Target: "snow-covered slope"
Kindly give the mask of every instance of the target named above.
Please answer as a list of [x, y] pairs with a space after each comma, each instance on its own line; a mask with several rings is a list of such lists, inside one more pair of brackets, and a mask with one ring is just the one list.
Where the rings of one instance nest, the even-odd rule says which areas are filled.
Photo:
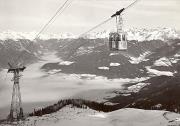
[[160, 40], [164, 41], [170, 39], [176, 39], [180, 38], [180, 36], [176, 30], [174, 29], [168, 28], [164, 28], [148, 29], [139, 29], [133, 28], [135, 29], [131, 29], [127, 30], [127, 34], [128, 40], [132, 40], [145, 41], [156, 40]]
[[[128, 43], [128, 49], [125, 51], [118, 51], [114, 52], [109, 50], [107, 44], [109, 40], [97, 39], [95, 41], [91, 39], [78, 39], [75, 41], [69, 42], [69, 44], [63, 47], [58, 49], [58, 55], [65, 61], [69, 61], [74, 63], [68, 65], [64, 65], [57, 63], [52, 63], [46, 64], [41, 68], [45, 70], [57, 69], [61, 69], [62, 72], [74, 74], [74, 73], [79, 74], [90, 74], [108, 77], [109, 78], [132, 78], [148, 76], [152, 75], [152, 73], [156, 73], [157, 76], [157, 72], [162, 74], [165, 70], [169, 73], [165, 75], [170, 75], [172, 76], [177, 73], [173, 67], [179, 64], [179, 52], [178, 54], [179, 48], [179, 40], [170, 40], [166, 43], [166, 42], [160, 40], [142, 41], [144, 42], [130, 41]], [[151, 69], [147, 69], [147, 66], [150, 66]], [[171, 43], [171, 45], [167, 44], [167, 43]]]
[[[160, 40], [164, 41], [170, 39], [176, 39], [180, 38], [180, 36], [178, 32], [174, 29], [170, 28], [164, 28], [146, 29], [141, 29], [134, 28], [126, 30], [128, 40], [146, 41], [155, 40]], [[20, 39], [24, 39], [33, 40], [35, 37], [37, 33], [38, 32], [16, 32], [8, 30], [0, 33], [0, 40], [4, 40], [11, 39], [16, 40]], [[41, 34], [40, 37], [41, 40], [56, 39], [65, 39], [70, 38], [74, 39], [78, 37], [77, 36], [72, 34], [73, 33], [64, 33], [54, 34], [48, 33], [50, 34]], [[110, 31], [111, 30], [103, 30], [105, 31], [97, 32], [92, 32], [84, 36], [86, 38], [91, 39], [104, 38], [108, 38]]]
[[[146, 41], [156, 40], [160, 40], [164, 41], [170, 39], [176, 39], [180, 38], [180, 34], [174, 29], [170, 28], [161, 28], [147, 29], [143, 29], [131, 28], [133, 29], [129, 29], [125, 31], [127, 34], [127, 39], [129, 40]], [[104, 31], [100, 32], [96, 32], [90, 33], [85, 37], [92, 39], [101, 38], [108, 38], [110, 31]]]
[[[0, 32], [0, 40], [4, 40], [2, 41], [9, 39], [15, 40], [15, 41], [19, 39], [27, 39], [32, 41], [33, 40], [34, 40], [37, 34], [38, 33], [34, 31], [32, 32], [18, 32], [7, 30], [9, 31]], [[74, 35], [70, 33], [65, 33], [63, 34], [41, 34], [39, 38], [42, 40], [55, 39], [62, 39], [71, 38], [75, 38], [75, 35]]]
[[[68, 106], [58, 111], [58, 112], [42, 116], [43, 117], [31, 117], [20, 123], [24, 126], [29, 126], [33, 125], [38, 126], [166, 126], [170, 125], [177, 126], [180, 122], [179, 120], [180, 116], [179, 114], [172, 113], [164, 111], [152, 111], [136, 109], [131, 109], [129, 108], [125, 109], [121, 109], [110, 113], [98, 112], [91, 109], [87, 109], [73, 108], [69, 106]], [[8, 126], [4, 124], [0, 126]]]

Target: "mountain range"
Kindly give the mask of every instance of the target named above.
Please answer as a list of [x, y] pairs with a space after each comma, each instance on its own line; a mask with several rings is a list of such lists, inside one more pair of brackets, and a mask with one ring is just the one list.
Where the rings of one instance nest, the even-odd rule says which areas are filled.
[[[174, 29], [170, 28], [163, 28], [145, 29], [141, 29], [134, 28], [124, 31], [128, 34], [127, 35], [128, 40], [147, 41], [146, 40], [150, 41], [151, 40], [161, 40], [163, 41], [169, 39], [176, 39], [180, 38], [180, 36], [178, 32]], [[25, 39], [33, 41], [37, 33], [35, 31], [33, 32], [16, 32], [9, 30], [8, 31], [0, 32], [0, 40], [5, 40], [9, 39], [16, 40], [21, 39]], [[39, 39], [43, 40], [56, 39], [65, 39], [69, 38], [74, 39], [79, 37], [77, 36], [67, 32], [68, 33], [48, 34], [41, 34], [39, 38]], [[106, 38], [108, 38], [110, 31], [111, 30], [103, 30], [105, 31], [97, 32], [93, 32], [86, 35], [84, 37], [88, 39]]]

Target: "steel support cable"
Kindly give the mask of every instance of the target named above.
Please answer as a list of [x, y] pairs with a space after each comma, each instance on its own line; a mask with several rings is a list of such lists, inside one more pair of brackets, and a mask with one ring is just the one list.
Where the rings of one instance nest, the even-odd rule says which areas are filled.
[[[54, 21], [52, 20], [56, 18], [55, 17], [59, 14], [59, 11], [61, 15], [67, 7], [69, 7], [73, 0], [69, 1], [71, 0], [66, 0], [63, 5], [59, 7], [57, 11], [55, 13], [50, 19], [43, 27], [40, 31], [40, 33], [39, 31], [37, 35], [36, 35], [34, 40], [36, 40], [39, 36], [47, 27], [52, 21], [54, 22], [55, 20]], [[21, 52], [18, 57], [14, 62], [14, 63], [18, 63], [17, 62], [20, 58], [21, 57], [25, 54]], [[30, 43], [26, 48], [26, 49], [30, 48], [30, 47], [33, 43], [34, 42], [30, 42]], [[70, 2], [70, 3], [67, 2], [71, 1]]]
[[[109, 21], [115, 17], [112, 17], [108, 19], [97, 25], [86, 32], [78, 36], [81, 37], [88, 33], [101, 26]], [[129, 5], [124, 9], [124, 11], [131, 7], [132, 6], [140, 0], [137, 0], [135, 1]], [[125, 15], [123, 14], [125, 13], [121, 14], [121, 15]]]
[[[70, 7], [73, 1], [73, 0], [70, 1], [70, 2], [66, 4], [66, 6], [61, 10], [63, 11], [60, 11], [58, 15], [61, 15], [66, 9]], [[56, 19], [57, 16], [52, 20], [51, 24], [53, 24]], [[46, 26], [46, 28], [47, 28], [47, 27]]]
[[78, 36], [81, 37], [82, 37], [88, 33], [101, 26], [106, 23], [112, 19], [114, 18], [110, 18], [97, 25], [92, 28], [84, 33]]
[[50, 23], [49, 21], [49, 23], [46, 27], [38, 36], [38, 38], [36, 35], [35, 39], [39, 38], [39, 36], [44, 30], [48, 28], [48, 26], [49, 26], [55, 22], [53, 21], [55, 21], [57, 16], [62, 14], [67, 8], [71, 6], [71, 3], [74, 1], [72, 0], [68, 3], [67, 1], [66, 6], [63, 7], [61, 11], [59, 11], [59, 12], [51, 21]]
[[66, 0], [63, 5], [59, 7], [57, 11], [55, 13], [50, 19], [42, 28], [36, 36], [35, 39], [39, 37], [39, 36], [46, 28], [51, 22], [58, 14], [65, 6], [68, 2], [70, 0]]
[[135, 1], [126, 7], [125, 10], [126, 10], [131, 7], [140, 0], [135, 0]]

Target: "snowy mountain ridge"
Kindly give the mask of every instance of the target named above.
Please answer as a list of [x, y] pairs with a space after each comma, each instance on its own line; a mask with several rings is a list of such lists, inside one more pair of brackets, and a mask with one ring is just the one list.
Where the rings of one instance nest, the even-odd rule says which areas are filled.
[[[180, 36], [179, 32], [174, 29], [170, 28], [161, 28], [147, 29], [143, 29], [134, 28], [126, 30], [128, 40], [146, 41], [155, 40], [160, 40], [165, 41], [169, 39], [180, 39]], [[5, 40], [10, 39], [14, 40], [23, 39], [33, 40], [35, 37], [37, 33], [38, 32], [32, 31], [34, 32], [16, 32], [9, 30], [8, 31], [0, 32], [0, 40], [4, 41]], [[53, 34], [49, 33], [51, 34], [41, 34], [39, 38], [42, 40], [55, 39], [65, 39], [69, 38], [74, 39], [79, 37], [70, 33], [65, 33]], [[105, 31], [98, 32], [94, 32], [90, 33], [85, 36], [84, 37], [88, 39], [107, 38], [108, 38], [110, 31], [111, 30], [103, 30]]]
[[[25, 39], [33, 41], [35, 38], [37, 34], [38, 33], [34, 31], [32, 32], [17, 32], [9, 30], [8, 31], [0, 32], [0, 40], [4, 41], [8, 39], [11, 39], [16, 41], [20, 39]], [[63, 39], [72, 38], [76, 38], [73, 34], [69, 33], [65, 33], [63, 34], [41, 34], [39, 38], [39, 39], [43, 40], [56, 39]]]
[[[142, 28], [144, 29], [133, 28], [131, 29], [129, 29], [125, 31], [127, 35], [127, 39], [130, 40], [144, 41], [159, 40], [165, 41], [169, 39], [179, 39], [180, 37], [180, 36], [179, 32], [174, 29], [170, 28], [160, 28], [148, 29]], [[108, 38], [110, 31], [103, 31], [101, 32], [97, 32], [91, 33], [86, 36], [88, 38], [94, 39], [99, 38]]]
[[180, 34], [174, 29], [170, 28], [164, 28], [148, 29], [138, 29], [134, 28], [136, 29], [131, 29], [127, 31], [127, 34], [128, 40], [133, 40], [144, 41], [159, 40], [165, 41], [169, 39], [178, 39], [180, 38]]

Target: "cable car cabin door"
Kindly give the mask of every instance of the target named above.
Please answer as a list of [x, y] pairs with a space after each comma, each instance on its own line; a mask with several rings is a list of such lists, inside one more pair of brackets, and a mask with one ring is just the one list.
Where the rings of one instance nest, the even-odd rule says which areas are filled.
[[117, 45], [116, 41], [112, 41], [112, 47], [110, 48], [115, 49], [117, 48]]
[[120, 34], [119, 37], [118, 46], [118, 50], [121, 51], [126, 51], [127, 49], [127, 42], [126, 35], [124, 34]]

